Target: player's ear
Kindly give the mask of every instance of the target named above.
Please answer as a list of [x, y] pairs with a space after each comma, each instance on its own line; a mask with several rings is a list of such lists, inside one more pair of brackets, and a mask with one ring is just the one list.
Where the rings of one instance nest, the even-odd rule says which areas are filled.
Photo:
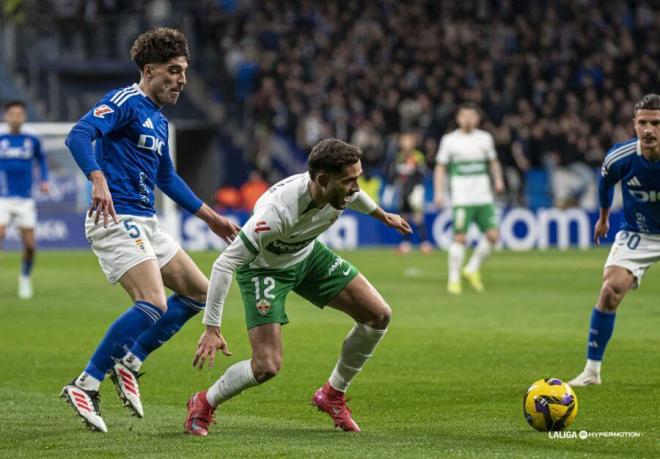
[[324, 172], [319, 172], [317, 175], [317, 180], [320, 186], [321, 185], [324, 189], [328, 185], [330, 178], [328, 174]]
[[153, 75], [153, 68], [150, 64], [146, 64], [143, 66], [143, 70], [142, 72], [144, 76], [148, 79], [150, 79]]

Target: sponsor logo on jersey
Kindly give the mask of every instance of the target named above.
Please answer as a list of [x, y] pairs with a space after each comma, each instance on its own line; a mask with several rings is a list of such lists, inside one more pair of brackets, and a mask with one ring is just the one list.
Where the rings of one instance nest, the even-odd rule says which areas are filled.
[[266, 249], [273, 253], [278, 255], [297, 252], [305, 247], [315, 240], [315, 237], [306, 240], [297, 242], [289, 243], [279, 240], [274, 241], [269, 244]]
[[269, 311], [271, 306], [270, 302], [265, 299], [262, 299], [257, 302], [256, 306], [260, 314], [260, 315], [265, 316], [267, 315]]
[[139, 138], [138, 144], [136, 145], [140, 148], [152, 151], [156, 153], [160, 156], [162, 156], [162, 149], [165, 144], [162, 140], [154, 136], [150, 135], [142, 134]]
[[93, 112], [93, 115], [98, 118], [104, 119], [106, 115], [114, 112], [114, 110], [107, 105], [103, 104], [95, 108]]
[[636, 176], [633, 176], [627, 183], [628, 186], [635, 186], [639, 187], [643, 185], [641, 183], [639, 180]]
[[142, 125], [142, 127], [145, 127], [150, 129], [154, 129], [154, 126], [150, 118], [147, 118]]
[[660, 202], [660, 190], [651, 190], [647, 191], [641, 190], [628, 190], [631, 195], [639, 201], [644, 202], [650, 202], [654, 203], [656, 202]]
[[258, 233], [267, 231], [271, 230], [271, 229], [266, 221], [260, 221], [256, 224], [254, 232], [258, 234]]

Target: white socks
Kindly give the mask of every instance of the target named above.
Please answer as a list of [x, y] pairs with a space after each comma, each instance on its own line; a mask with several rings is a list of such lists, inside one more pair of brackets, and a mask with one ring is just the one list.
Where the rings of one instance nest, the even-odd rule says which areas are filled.
[[585, 370], [586, 370], [592, 373], [600, 375], [600, 373], [602, 361], [587, 359], [587, 364], [586, 362]]
[[465, 247], [463, 244], [453, 241], [449, 247], [449, 251], [448, 264], [449, 274], [448, 279], [449, 283], [455, 283], [460, 282], [460, 270], [464, 260], [465, 254]]
[[78, 387], [84, 390], [93, 391], [98, 391], [100, 387], [101, 381], [84, 372], [76, 379], [74, 384]]
[[482, 264], [485, 260], [490, 254], [492, 249], [492, 245], [486, 237], [482, 237], [479, 242], [472, 255], [466, 267], [466, 272], [478, 272]]
[[382, 330], [376, 329], [364, 324], [356, 323], [344, 340], [340, 357], [329, 379], [330, 385], [335, 389], [342, 392], [346, 392], [354, 377], [359, 373], [374, 350], [385, 334], [387, 329]]
[[251, 366], [251, 360], [244, 360], [229, 367], [226, 371], [208, 390], [206, 396], [208, 401], [211, 406], [215, 407], [220, 404], [239, 394], [244, 390], [258, 384], [253, 374]]
[[138, 372], [143, 362], [133, 354], [129, 352], [121, 359], [121, 363], [122, 363], [127, 367], [132, 370], [136, 372]]

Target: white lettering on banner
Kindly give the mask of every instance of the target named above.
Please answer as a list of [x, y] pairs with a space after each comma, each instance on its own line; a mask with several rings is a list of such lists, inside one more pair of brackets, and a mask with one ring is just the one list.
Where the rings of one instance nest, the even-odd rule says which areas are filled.
[[[534, 248], [538, 238], [538, 225], [536, 217], [530, 210], [522, 208], [514, 208], [505, 214], [500, 223], [500, 237], [503, 247], [516, 251], [524, 251]], [[521, 237], [516, 237], [515, 232], [515, 226], [521, 223], [526, 227], [526, 234]]]
[[[60, 241], [68, 241], [69, 237], [69, 231], [66, 222], [62, 220], [49, 219], [38, 221], [35, 230], [35, 236], [37, 241], [45, 241], [49, 242]], [[20, 241], [19, 231], [14, 224], [8, 228], [6, 237], [8, 241]]]
[[552, 209], [542, 209], [538, 211], [538, 248], [543, 249], [547, 249], [550, 245], [550, 231], [552, 222], [556, 223], [556, 241], [555, 245], [561, 250], [567, 250], [570, 246], [570, 224], [574, 222], [577, 226], [577, 246], [582, 249], [586, 249], [590, 247], [591, 226], [589, 218], [585, 211], [581, 209], [574, 208], [563, 210], [554, 208]]
[[318, 238], [331, 248], [341, 250], [350, 250], [358, 248], [358, 237], [359, 233], [358, 229], [358, 221], [356, 217], [348, 215], [343, 215], [327, 230]]
[[[591, 224], [589, 212], [579, 208], [563, 210], [551, 208], [538, 210], [536, 213], [526, 208], [512, 208], [503, 214], [500, 224], [500, 247], [515, 251], [524, 251], [538, 248], [543, 250], [552, 246], [564, 250], [574, 245], [584, 250], [591, 246]], [[368, 230], [359, 226], [361, 218], [367, 217], [345, 214], [340, 217], [319, 239], [333, 249], [350, 250], [358, 248], [360, 237], [360, 230], [364, 233]], [[204, 222], [196, 218], [189, 217], [184, 219], [181, 227], [184, 248], [191, 250], [225, 250], [226, 244], [206, 226]], [[434, 240], [439, 247], [446, 250], [452, 242], [451, 211], [447, 209], [438, 213], [433, 220], [431, 230]], [[482, 236], [474, 222], [469, 228], [467, 236], [468, 244], [474, 246]], [[375, 234], [361, 234], [367, 245], [380, 243], [380, 231], [393, 231], [384, 227]], [[237, 218], [231, 215], [227, 217], [238, 224]]]

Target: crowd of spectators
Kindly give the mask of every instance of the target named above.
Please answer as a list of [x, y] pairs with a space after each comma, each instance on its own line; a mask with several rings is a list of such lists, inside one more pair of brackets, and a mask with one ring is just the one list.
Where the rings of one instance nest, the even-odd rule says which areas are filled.
[[[613, 143], [632, 137], [633, 104], [645, 93], [659, 90], [660, 10], [646, 1], [600, 0], [552, 0], [541, 2], [518, 0], [409, 1], [381, 0], [312, 2], [304, 0], [206, 1], [196, 2], [193, 10], [198, 54], [208, 65], [206, 75], [217, 89], [217, 96], [249, 135], [255, 161], [263, 163], [273, 134], [289, 135], [304, 150], [329, 134], [356, 143], [364, 150], [366, 167], [384, 171], [395, 156], [400, 133], [415, 132], [419, 147], [432, 163], [439, 137], [452, 127], [456, 104], [469, 99], [484, 108], [483, 127], [494, 134], [514, 199], [518, 199], [524, 172], [533, 167], [552, 171], [550, 184], [566, 175], [574, 184], [593, 179], [593, 170]], [[555, 205], [571, 205], [582, 187], [563, 186], [561, 180], [555, 184]]]
[[[193, 64], [226, 112], [226, 128], [231, 130], [253, 165], [268, 174], [273, 170], [269, 162], [283, 143], [274, 140], [283, 136], [304, 151], [326, 136], [336, 136], [362, 147], [366, 172], [386, 179], [399, 147], [399, 135], [415, 135], [416, 145], [432, 167], [439, 137], [455, 126], [453, 118], [458, 103], [472, 100], [484, 109], [482, 127], [494, 134], [510, 190], [509, 201], [523, 203], [524, 180], [529, 170], [545, 171], [557, 206], [573, 205], [595, 179], [594, 171], [611, 145], [632, 136], [633, 105], [644, 93], [658, 92], [660, 68], [660, 9], [653, 0], [550, 0], [539, 2], [520, 0], [354, 0], [350, 1], [276, 0], [150, 0], [142, 3], [125, 0], [13, 0], [7, 4], [28, 17], [40, 17], [29, 11], [51, 10], [62, 30], [86, 31], [111, 44], [108, 54], [124, 60], [126, 46], [143, 27], [158, 25], [177, 26], [189, 35]], [[96, 42], [70, 36], [70, 52]], [[95, 24], [111, 17], [118, 25], [101, 34]], [[79, 52], [99, 53], [98, 48]]]

